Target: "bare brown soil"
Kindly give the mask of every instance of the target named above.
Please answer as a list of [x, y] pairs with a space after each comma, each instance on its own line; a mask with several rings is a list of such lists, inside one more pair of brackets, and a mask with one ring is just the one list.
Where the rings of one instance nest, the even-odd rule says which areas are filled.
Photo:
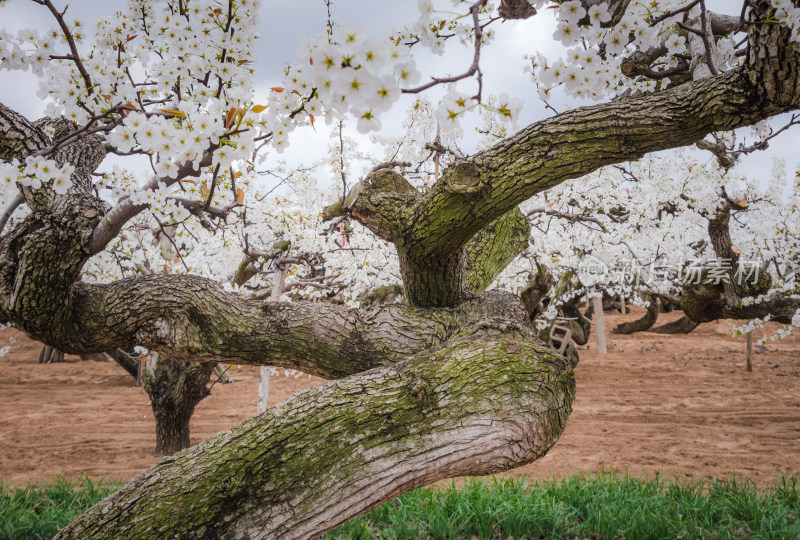
[[[800, 344], [791, 339], [755, 348], [753, 373], [745, 372], [745, 339], [729, 337], [734, 321], [721, 321], [702, 325], [686, 337], [640, 333], [629, 336], [609, 335], [610, 353], [600, 357], [593, 337], [576, 370], [577, 396], [566, 431], [550, 453], [539, 461], [514, 471], [538, 478], [611, 468], [638, 474], [644, 472], [680, 473], [686, 476], [719, 476], [731, 473], [769, 482], [778, 473], [800, 472]], [[0, 358], [0, 479], [15, 484], [46, 481], [57, 475], [127, 479], [157, 462], [154, 423], [147, 394], [134, 386], [134, 380], [113, 362], [84, 362], [69, 356], [64, 364], [37, 365], [39, 345], [20, 335], [7, 356]], [[256, 413], [258, 367], [233, 368], [234, 384], [215, 384], [212, 395], [198, 405], [190, 427], [194, 444]], [[317, 378], [272, 377], [270, 405], [323, 380]], [[641, 311], [630, 315], [606, 314], [608, 328], [623, 320], [633, 320]], [[0, 332], [0, 348], [16, 331], [7, 330]], [[675, 320], [681, 313], [661, 315], [659, 324]]]

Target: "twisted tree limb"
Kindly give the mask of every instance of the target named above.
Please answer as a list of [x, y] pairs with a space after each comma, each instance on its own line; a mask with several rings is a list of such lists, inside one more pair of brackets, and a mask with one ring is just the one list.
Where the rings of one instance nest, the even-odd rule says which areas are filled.
[[649, 330], [655, 323], [658, 317], [660, 310], [660, 303], [657, 297], [649, 295], [644, 297], [649, 303], [644, 315], [635, 321], [619, 323], [611, 332], [615, 334], [631, 334], [636, 332]]
[[[529, 343], [523, 334], [488, 329], [450, 341], [447, 345], [395, 365], [380, 368], [319, 386], [294, 396], [262, 414], [185, 451], [166, 458], [71, 523], [55, 537], [61, 540], [161, 537], [251, 538], [308, 538], [316, 536], [400, 493], [447, 477], [489, 474], [527, 463], [545, 454], [564, 428], [574, 394], [573, 372], [564, 359]], [[490, 397], [484, 393], [487, 387], [494, 389]]]

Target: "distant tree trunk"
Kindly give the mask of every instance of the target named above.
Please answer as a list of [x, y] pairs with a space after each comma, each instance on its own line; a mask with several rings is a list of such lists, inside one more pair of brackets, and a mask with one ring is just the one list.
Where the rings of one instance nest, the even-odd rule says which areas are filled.
[[683, 315], [680, 319], [654, 328], [649, 331], [654, 333], [665, 334], [688, 334], [700, 324]]
[[[61, 351], [52, 347], [43, 344], [39, 352], [38, 363], [44, 364], [64, 362], [64, 353]], [[90, 353], [88, 354], [80, 354], [79, 356], [82, 361], [108, 361], [108, 359], [104, 353]]]
[[640, 318], [631, 322], [625, 322], [618, 325], [611, 331], [615, 334], [631, 334], [637, 332], [649, 330], [654, 324], [658, 317], [660, 309], [660, 303], [657, 297], [648, 295], [644, 297], [649, 303], [646, 313]]
[[80, 354], [79, 356], [82, 361], [93, 361], [108, 362], [108, 357], [103, 353], [93, 353], [89, 354]]
[[190, 446], [190, 420], [196, 405], [209, 394], [207, 384], [216, 364], [212, 362], [196, 364], [184, 364], [159, 357], [155, 362], [155, 367], [146, 373], [144, 379], [144, 389], [149, 395], [156, 424], [156, 453], [169, 455]]
[[64, 361], [64, 353], [57, 349], [43, 344], [40, 350], [40, 353], [38, 359], [38, 363], [42, 364], [59, 363]]
[[747, 346], [746, 359], [746, 371], [752, 372], [752, 331], [748, 331], [746, 335], [747, 340], [746, 342]]

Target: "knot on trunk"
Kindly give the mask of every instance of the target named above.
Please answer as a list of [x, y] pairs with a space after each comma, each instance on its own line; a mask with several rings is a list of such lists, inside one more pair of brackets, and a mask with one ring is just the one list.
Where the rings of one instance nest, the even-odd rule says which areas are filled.
[[405, 229], [412, 221], [413, 207], [420, 194], [402, 175], [391, 169], [380, 169], [369, 174], [365, 179], [354, 186], [343, 201], [326, 207], [323, 212], [323, 216], [327, 221], [336, 217], [351, 215], [377, 235], [386, 240], [397, 243]]
[[476, 163], [469, 161], [461, 161], [448, 168], [443, 177], [444, 184], [451, 192], [471, 195], [479, 193], [486, 185], [482, 178], [481, 171]]

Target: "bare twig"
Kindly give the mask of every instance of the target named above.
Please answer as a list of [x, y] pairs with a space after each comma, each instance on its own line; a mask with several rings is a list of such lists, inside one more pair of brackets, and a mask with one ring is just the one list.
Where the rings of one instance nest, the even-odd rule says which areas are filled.
[[84, 81], [88, 94], [93, 94], [93, 85], [90, 77], [80, 58], [74, 38], [69, 28], [64, 20], [63, 16], [68, 8], [68, 5], [62, 13], [58, 11], [50, 0], [32, 0], [33, 2], [47, 7], [55, 18], [61, 28], [62, 32], [68, 43], [72, 55], [65, 58], [75, 61], [74, 62]]
[[379, 164], [372, 168], [371, 172], [376, 172], [379, 170], [388, 168], [399, 167], [408, 167], [412, 166], [412, 163], [404, 161], [398, 161], [395, 160], [391, 161], [383, 162]]
[[650, 23], [651, 27], [667, 19], [682, 13], [687, 12], [701, 2], [703, 0], [695, 0], [687, 5], [681, 8], [676, 9], [668, 12], [654, 19]]
[[190, 270], [183, 257], [181, 253], [179, 248], [170, 234], [166, 230], [164, 224], [154, 215], [152, 216], [158, 225], [161, 231], [167, 238], [172, 245], [183, 266], [187, 273], [191, 271]]
[[602, 222], [598, 219], [592, 216], [585, 214], [575, 214], [547, 209], [548, 208], [535, 208], [527, 213], [527, 217], [531, 217], [537, 215], [545, 215], [565, 219], [571, 222], [583, 223], [587, 222], [597, 224], [603, 232], [607, 232], [607, 230]]
[[300, 280], [284, 284], [283, 287], [282, 292], [287, 292], [294, 288], [313, 287], [322, 290], [326, 290], [331, 289], [333, 280], [341, 275], [337, 272], [323, 276], [320, 276], [312, 278], [300, 279]]
[[413, 94], [419, 93], [436, 85], [454, 82], [470, 77], [477, 74], [478, 82], [478, 91], [473, 99], [481, 100], [482, 86], [482, 74], [480, 68], [480, 58], [482, 42], [482, 27], [479, 20], [479, 13], [480, 9], [486, 0], [479, 0], [470, 7], [470, 12], [472, 16], [474, 29], [474, 52], [472, 64], [465, 72], [459, 75], [450, 77], [434, 78], [429, 82], [418, 87], [406, 89], [402, 89], [402, 93]]
[[4, 228], [11, 216], [18, 207], [24, 202], [24, 198], [20, 192], [15, 197], [9, 204], [0, 216], [0, 232], [1, 234]]

